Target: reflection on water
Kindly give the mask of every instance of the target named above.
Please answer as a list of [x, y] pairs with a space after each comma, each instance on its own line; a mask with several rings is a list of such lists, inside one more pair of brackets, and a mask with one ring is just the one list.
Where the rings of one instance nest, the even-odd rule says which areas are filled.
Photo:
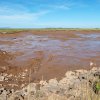
[[0, 49], [11, 52], [24, 52], [23, 55], [18, 55], [20, 56], [16, 57], [17, 61], [18, 59], [22, 60], [24, 59], [33, 58], [35, 55], [35, 51], [43, 51], [45, 56], [46, 57], [52, 54], [58, 57], [55, 59], [59, 59], [60, 63], [62, 61], [63, 63], [67, 61], [69, 62], [67, 63], [73, 63], [69, 60], [71, 60], [76, 63], [76, 62], [80, 62], [81, 59], [88, 59], [92, 57], [92, 58], [97, 57], [99, 56], [100, 58], [100, 34], [82, 34], [76, 33], [81, 37], [77, 38], [72, 38], [68, 39], [65, 41], [63, 41], [59, 39], [49, 38], [51, 37], [40, 35], [41, 36], [35, 35], [28, 35], [16, 38], [17, 39], [13, 38], [0, 38], [0, 41], [11, 41], [14, 43], [12, 44], [0, 44]]
[[92, 39], [96, 38], [100, 38], [100, 34], [95, 34], [97, 33], [91, 34], [83, 34], [79, 33], [78, 35], [82, 37], [83, 38], [92, 38]]

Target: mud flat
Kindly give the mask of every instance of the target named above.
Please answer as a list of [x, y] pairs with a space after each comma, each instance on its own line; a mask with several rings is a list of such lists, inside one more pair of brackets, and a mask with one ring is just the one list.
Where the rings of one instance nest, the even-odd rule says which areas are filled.
[[[91, 68], [90, 66], [90, 62], [93, 62], [93, 66], [95, 67], [99, 67], [100, 63], [100, 31], [98, 30], [28, 30], [30, 31], [25, 31], [17, 32], [9, 34], [5, 33], [0, 33], [0, 74], [2, 77], [0, 83], [1, 84], [3, 84], [3, 87], [12, 88], [10, 87], [17, 89], [24, 83], [26, 83], [23, 85], [27, 85], [30, 78], [30, 82], [38, 82], [42, 79], [44, 79], [48, 80], [53, 78], [57, 78], [57, 80], [59, 80], [63, 77], [66, 72], [72, 70], [85, 69], [89, 70]], [[9, 82], [10, 86], [7, 86]], [[15, 84], [15, 85], [12, 86], [11, 84]]]

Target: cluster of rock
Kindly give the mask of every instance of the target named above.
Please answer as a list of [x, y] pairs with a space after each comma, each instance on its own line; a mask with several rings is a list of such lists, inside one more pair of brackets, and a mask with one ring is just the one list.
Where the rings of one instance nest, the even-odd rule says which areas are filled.
[[[68, 71], [62, 79], [58, 81], [55, 77], [55, 79], [51, 79], [47, 82], [46, 80], [42, 80], [38, 83], [29, 83], [28, 86], [21, 88], [23, 89], [17, 90], [15, 91], [14, 89], [0, 88], [0, 100], [100, 100], [100, 95], [99, 90], [96, 90], [95, 84], [96, 82], [100, 82], [100, 69], [99, 67], [97, 68], [95, 67], [88, 71], [86, 70], [82, 70]], [[3, 79], [0, 76], [1, 80]]]

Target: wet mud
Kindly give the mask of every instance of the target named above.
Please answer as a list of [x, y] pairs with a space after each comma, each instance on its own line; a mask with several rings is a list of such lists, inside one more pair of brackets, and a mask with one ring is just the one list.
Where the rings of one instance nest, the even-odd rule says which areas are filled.
[[[12, 82], [20, 84], [25, 83], [27, 84], [30, 81], [36, 81], [36, 82], [42, 79], [48, 79], [55, 78], [60, 79], [64, 76], [65, 72], [69, 70], [83, 69], [88, 69], [92, 66], [90, 66], [90, 62], [94, 62], [94, 66], [99, 67], [100, 63], [100, 32], [98, 31], [78, 31], [54, 30], [44, 30], [38, 31], [40, 30], [37, 31], [30, 31], [17, 33], [11, 34], [0, 34], [0, 73], [6, 73], [9, 75], [13, 74], [12, 75], [9, 80], [4, 82], [4, 84], [7, 84]], [[24, 79], [23, 77], [24, 75]]]

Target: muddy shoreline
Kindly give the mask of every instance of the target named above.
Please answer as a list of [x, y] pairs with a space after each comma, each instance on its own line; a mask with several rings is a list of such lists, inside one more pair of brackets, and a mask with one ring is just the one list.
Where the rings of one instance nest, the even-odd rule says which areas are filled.
[[[70, 70], [85, 69], [89, 70], [90, 68], [89, 66], [90, 62], [94, 62], [94, 67], [98, 67], [100, 64], [100, 31], [98, 30], [50, 30], [33, 30], [35, 31], [29, 30], [31, 31], [22, 32], [11, 34], [0, 34], [0, 74], [7, 73], [9, 77], [11, 74], [15, 76], [10, 78], [6, 78], [9, 80], [8, 81], [2, 81], [5, 85], [9, 81], [10, 83], [17, 82], [19, 83], [19, 85], [26, 82], [26, 84], [28, 83], [29, 79], [29, 77], [31, 77], [30, 81], [33, 82], [37, 82], [41, 80], [43, 78], [47, 80], [51, 79], [56, 77], [58, 80], [62, 78], [66, 72], [66, 71]], [[23, 76], [16, 79], [15, 77], [18, 77], [18, 75], [22, 75], [23, 72]], [[24, 74], [27, 72], [29, 74]]]

